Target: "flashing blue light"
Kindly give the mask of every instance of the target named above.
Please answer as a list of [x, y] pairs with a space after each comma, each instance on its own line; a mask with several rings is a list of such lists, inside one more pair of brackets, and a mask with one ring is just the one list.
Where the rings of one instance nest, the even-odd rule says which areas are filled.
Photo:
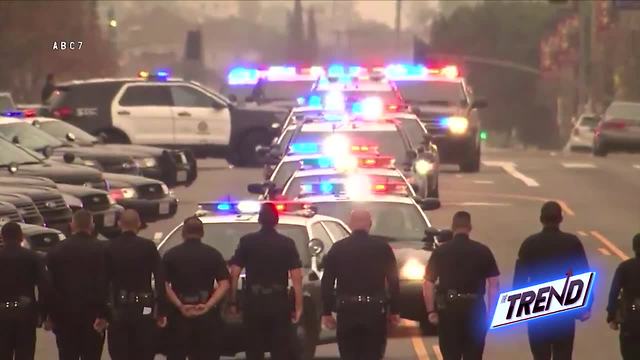
[[345, 75], [345, 70], [343, 66], [338, 64], [334, 64], [328, 67], [327, 73], [328, 77], [341, 77]]
[[332, 193], [334, 188], [334, 185], [331, 183], [324, 182], [320, 184], [320, 191], [324, 194]]
[[313, 107], [322, 107], [322, 100], [320, 96], [316, 95], [312, 95], [311, 97], [310, 95], [308, 102], [308, 106]]
[[362, 114], [363, 110], [363, 107], [361, 102], [356, 102], [352, 104], [352, 107], [351, 112], [354, 114]]
[[323, 157], [318, 159], [318, 166], [321, 168], [329, 168], [333, 166], [333, 162], [331, 158], [325, 157]]
[[319, 152], [319, 144], [317, 143], [294, 143], [290, 145], [290, 150], [292, 153], [301, 154], [314, 154]]
[[302, 183], [301, 188], [302, 193], [312, 193], [313, 189], [312, 185], [310, 184], [303, 184]]
[[363, 68], [359, 66], [350, 66], [348, 69], [348, 75], [351, 76], [358, 76], [363, 70]]
[[342, 114], [328, 113], [324, 115], [324, 120], [328, 122], [332, 122], [341, 121], [345, 120], [345, 114]]
[[437, 121], [440, 127], [444, 128], [448, 128], [449, 124], [449, 117], [445, 117], [438, 119], [438, 121]]
[[427, 69], [423, 65], [401, 64], [392, 64], [385, 67], [385, 72], [386, 76], [392, 79], [397, 78], [415, 77], [419, 77], [426, 76], [428, 73]]
[[298, 105], [301, 106], [305, 104], [305, 100], [307, 100], [303, 97], [298, 97], [296, 100]]
[[158, 77], [162, 77], [165, 78], [169, 76], [169, 72], [164, 70], [160, 70], [156, 72], [156, 76]]
[[227, 77], [228, 82], [230, 85], [251, 84], [256, 84], [259, 78], [259, 74], [257, 69], [252, 69], [240, 67], [232, 69], [229, 73]]
[[20, 111], [6, 111], [1, 113], [0, 112], [0, 116], [7, 117], [13, 117], [17, 118], [24, 117], [24, 112]]
[[232, 207], [230, 203], [219, 203], [218, 205], [217, 203], [216, 209], [219, 211], [230, 211]]

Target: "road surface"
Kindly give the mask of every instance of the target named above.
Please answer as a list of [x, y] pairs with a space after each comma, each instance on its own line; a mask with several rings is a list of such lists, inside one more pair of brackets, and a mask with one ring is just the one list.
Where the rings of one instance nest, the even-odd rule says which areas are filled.
[[[510, 287], [518, 248], [526, 236], [541, 229], [538, 221], [540, 205], [545, 201], [553, 199], [561, 203], [565, 211], [564, 230], [577, 233], [582, 240], [591, 264], [597, 273], [592, 319], [584, 323], [579, 322], [574, 349], [574, 359], [595, 360], [619, 357], [617, 333], [609, 330], [605, 322], [606, 295], [614, 269], [621, 260], [633, 255], [631, 248], [631, 239], [640, 229], [638, 218], [640, 209], [640, 155], [614, 154], [606, 158], [595, 158], [590, 155], [531, 150], [493, 150], [484, 152], [482, 170], [476, 174], [459, 174], [454, 167], [444, 169], [440, 180], [442, 208], [427, 214], [436, 227], [449, 227], [453, 212], [463, 209], [471, 211], [474, 229], [472, 237], [488, 245], [494, 252], [500, 269], [502, 289]], [[199, 179], [189, 188], [179, 188], [175, 190], [181, 201], [178, 215], [173, 219], [153, 224], [143, 233], [149, 237], [164, 235], [185, 217], [194, 213], [198, 201], [221, 199], [228, 194], [236, 199], [250, 198], [245, 189], [247, 183], [260, 181], [261, 170], [255, 169], [230, 169], [220, 160], [206, 159], [201, 161]], [[414, 324], [406, 323], [388, 343], [386, 359], [441, 359], [436, 337], [422, 337]], [[495, 360], [530, 359], [525, 326], [517, 325], [488, 336], [485, 358]], [[56, 358], [55, 340], [51, 334], [38, 332], [37, 359]], [[325, 345], [318, 348], [317, 359], [339, 359], [336, 345]]]

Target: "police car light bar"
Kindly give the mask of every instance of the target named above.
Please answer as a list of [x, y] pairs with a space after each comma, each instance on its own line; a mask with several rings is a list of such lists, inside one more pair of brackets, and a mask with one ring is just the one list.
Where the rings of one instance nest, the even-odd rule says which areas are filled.
[[[321, 157], [301, 160], [301, 168], [305, 170], [316, 169], [324, 169], [335, 168], [339, 170], [353, 170], [357, 168], [395, 168], [395, 159], [390, 156], [346, 156], [335, 158], [327, 157]], [[351, 163], [350, 159], [353, 159], [353, 163]]]
[[[217, 202], [206, 202], [198, 204], [198, 206], [200, 213], [204, 212], [208, 214], [221, 215], [248, 214], [256, 214], [260, 212], [260, 209], [263, 202], [248, 200], [247, 201], [231, 202], [227, 201]], [[294, 201], [272, 201], [278, 212], [292, 212], [311, 209], [311, 204]]]
[[241, 67], [238, 67], [231, 69], [227, 76], [227, 81], [229, 85], [252, 85], [257, 83], [260, 76], [260, 72], [256, 69], [252, 69]]
[[595, 272], [589, 272], [547, 282], [507, 292], [500, 294], [494, 315], [491, 324], [492, 329], [562, 313], [584, 307], [588, 304], [595, 277]]
[[405, 183], [397, 181], [377, 182], [372, 182], [370, 178], [364, 175], [353, 175], [344, 179], [344, 182], [329, 181], [325, 181], [317, 183], [305, 183], [300, 185], [300, 196], [331, 195], [345, 195], [353, 197], [375, 194], [391, 194], [405, 196], [409, 195], [407, 186]]
[[424, 79], [430, 76], [442, 76], [447, 78], [454, 79], [460, 76], [460, 73], [458, 67], [454, 65], [449, 65], [439, 68], [429, 68], [423, 65], [401, 64], [389, 64], [384, 71], [385, 75], [390, 79], [395, 81], [408, 80], [417, 80]]
[[7, 111], [0, 113], [0, 116], [6, 117], [19, 118], [25, 117], [25, 113], [21, 111]]
[[138, 74], [140, 78], [147, 80], [165, 81], [167, 80], [169, 76], [169, 72], [166, 70], [158, 70], [155, 72], [151, 73], [147, 71], [140, 71]]

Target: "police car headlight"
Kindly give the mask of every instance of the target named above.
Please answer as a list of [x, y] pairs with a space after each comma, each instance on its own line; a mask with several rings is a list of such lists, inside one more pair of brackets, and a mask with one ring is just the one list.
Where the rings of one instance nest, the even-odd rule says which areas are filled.
[[115, 199], [110, 195], [107, 195], [108, 199], [110, 205], [115, 205], [116, 203]]
[[469, 123], [467, 118], [463, 117], [455, 116], [445, 118], [445, 123], [451, 133], [456, 134], [463, 134], [467, 131]]
[[135, 160], [135, 162], [139, 168], [149, 168], [156, 167], [158, 163], [156, 159], [152, 157], [147, 157], [149, 158], [140, 158]]
[[406, 280], [423, 280], [425, 273], [425, 265], [419, 261], [415, 259], [409, 259], [402, 267], [400, 271], [400, 278]]
[[66, 240], [66, 236], [62, 233], [61, 232], [58, 234], [59, 240], [60, 241]]
[[91, 167], [96, 167], [97, 165], [96, 161], [92, 160], [83, 160], [83, 165]]
[[31, 245], [29, 241], [25, 239], [23, 239], [22, 243], [21, 241], [21, 245], [23, 248], [30, 249], [31, 249]]
[[431, 171], [433, 170], [433, 164], [427, 160], [421, 159], [415, 162], [415, 171], [420, 175], [425, 175]]
[[133, 188], [120, 188], [118, 189], [111, 189], [109, 193], [110, 196], [115, 200], [125, 199], [129, 199], [137, 197], [137, 193], [135, 189]]
[[161, 186], [164, 194], [167, 195], [171, 194], [170, 193], [170, 191], [167, 185], [163, 183]]

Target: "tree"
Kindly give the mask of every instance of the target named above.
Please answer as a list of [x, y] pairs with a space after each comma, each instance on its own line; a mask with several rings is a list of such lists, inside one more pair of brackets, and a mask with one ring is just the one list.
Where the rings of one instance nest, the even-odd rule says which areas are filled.
[[288, 45], [288, 58], [294, 63], [300, 63], [304, 61], [305, 57], [305, 43], [303, 11], [301, 0], [295, 0], [293, 11], [289, 16], [288, 26], [288, 34], [289, 38]]
[[243, 19], [249, 22], [255, 23], [259, 20], [261, 13], [262, 8], [260, 0], [237, 0], [238, 12], [238, 16]]
[[307, 29], [307, 42], [306, 40], [307, 48], [307, 60], [312, 63], [314, 63], [317, 61], [319, 46], [318, 37], [315, 18], [315, 11], [312, 7], [308, 12]]

